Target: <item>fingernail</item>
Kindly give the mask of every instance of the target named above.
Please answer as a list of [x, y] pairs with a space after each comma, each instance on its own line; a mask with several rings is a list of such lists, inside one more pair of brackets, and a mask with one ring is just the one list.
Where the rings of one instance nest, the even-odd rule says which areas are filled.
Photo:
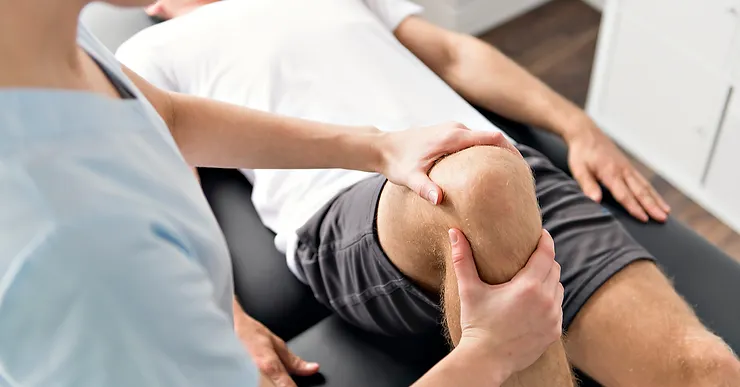
[[319, 367], [319, 364], [314, 362], [308, 362], [307, 364], [306, 362], [305, 368], [314, 369]]
[[431, 203], [436, 205], [437, 204], [438, 196], [438, 192], [437, 194], [436, 190], [430, 190], [428, 194], [428, 198]]
[[456, 232], [451, 229], [449, 231], [448, 229], [449, 240], [452, 245], [455, 245], [458, 241], [458, 236]]

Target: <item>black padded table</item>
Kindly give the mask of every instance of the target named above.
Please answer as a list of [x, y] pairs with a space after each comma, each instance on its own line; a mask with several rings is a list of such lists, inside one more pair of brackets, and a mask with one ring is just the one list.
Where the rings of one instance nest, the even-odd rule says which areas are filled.
[[[309, 360], [322, 363], [321, 377], [297, 379], [300, 386], [407, 386], [419, 377], [446, 353], [447, 349], [441, 335], [403, 338], [388, 338], [365, 333], [342, 322], [314, 300], [309, 289], [295, 278], [288, 270], [284, 256], [275, 250], [272, 233], [263, 227], [250, 201], [251, 186], [239, 172], [230, 170], [203, 169], [201, 174], [204, 191], [223, 229], [232, 254], [237, 295], [246, 311], [286, 340], [295, 352]], [[633, 219], [607, 195], [603, 203], [623, 224], [631, 234], [655, 256], [678, 290], [694, 308], [704, 323], [726, 340], [735, 351], [740, 350], [740, 264], [679, 222], [671, 218], [664, 224], [651, 223], [643, 224]], [[558, 167], [567, 171], [567, 151], [565, 145], [553, 135], [509, 121], [489, 112], [483, 112], [486, 116], [518, 141], [539, 150], [551, 158]], [[599, 386], [584, 376], [580, 376], [584, 386]]]

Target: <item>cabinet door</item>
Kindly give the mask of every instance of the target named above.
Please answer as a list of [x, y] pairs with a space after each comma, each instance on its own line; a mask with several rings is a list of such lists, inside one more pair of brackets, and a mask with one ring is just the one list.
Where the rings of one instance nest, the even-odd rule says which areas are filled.
[[736, 88], [740, 88], [740, 0], [735, 0], [735, 4], [733, 8], [733, 14], [737, 17], [738, 21], [738, 25], [730, 55], [732, 63], [731, 64], [733, 76], [733, 83]]
[[725, 120], [718, 137], [716, 147], [707, 176], [705, 184], [705, 191], [714, 208], [720, 209], [718, 215], [736, 229], [740, 231], [740, 90], [735, 90], [727, 111]]
[[621, 18], [609, 43], [610, 47], [607, 57], [600, 69], [603, 73], [593, 113], [606, 130], [624, 146], [674, 182], [698, 185], [718, 126], [729, 86], [726, 78], [708, 70], [698, 61], [671, 46], [667, 46], [638, 23], [632, 23], [628, 18]]
[[738, 26], [737, 5], [737, 0], [619, 0], [619, 8], [622, 17], [638, 23], [645, 27], [645, 32], [654, 36], [694, 57], [709, 67], [719, 71], [726, 71], [732, 43]]

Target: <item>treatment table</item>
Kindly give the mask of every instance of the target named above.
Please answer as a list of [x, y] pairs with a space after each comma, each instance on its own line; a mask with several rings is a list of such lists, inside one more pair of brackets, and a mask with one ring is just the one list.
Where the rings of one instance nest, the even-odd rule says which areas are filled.
[[[232, 258], [237, 296], [245, 311], [285, 340], [293, 351], [307, 360], [321, 363], [321, 373], [316, 377], [296, 379], [300, 386], [349, 386], [354, 387], [409, 386], [447, 353], [448, 349], [441, 334], [421, 337], [389, 338], [363, 332], [343, 322], [314, 300], [311, 290], [296, 279], [287, 267], [284, 256], [274, 248], [274, 234], [263, 226], [251, 202], [251, 186], [240, 172], [233, 170], [201, 169], [202, 187], [225, 234]], [[679, 222], [671, 218], [663, 225], [655, 223], [643, 224], [633, 219], [607, 195], [603, 205], [617, 217], [628, 231], [656, 257], [662, 268], [673, 281], [677, 290], [692, 305], [703, 322], [726, 341], [736, 352], [740, 352], [740, 264]], [[153, 23], [141, 10], [122, 10], [99, 4], [91, 4], [83, 14], [83, 22], [113, 51], [130, 36]], [[560, 168], [567, 171], [567, 149], [560, 139], [548, 133], [506, 120], [492, 113], [483, 111], [485, 115], [513, 138], [544, 153]], [[584, 386], [599, 386], [580, 374]]]

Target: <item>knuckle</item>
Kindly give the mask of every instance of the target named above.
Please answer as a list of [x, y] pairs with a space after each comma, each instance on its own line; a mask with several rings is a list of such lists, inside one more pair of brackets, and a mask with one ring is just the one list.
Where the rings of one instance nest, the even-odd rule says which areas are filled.
[[529, 299], [536, 298], [539, 292], [539, 286], [533, 281], [527, 281], [522, 287], [521, 293], [521, 297], [525, 299]]
[[281, 370], [282, 366], [279, 360], [275, 357], [267, 357], [260, 360], [258, 364], [260, 369], [266, 374], [273, 376], [279, 374]]
[[271, 348], [272, 346], [272, 341], [268, 335], [258, 334], [254, 339], [255, 344], [261, 347], [267, 348]]
[[459, 246], [455, 246], [453, 247], [452, 248], [452, 252], [451, 257], [452, 261], [455, 266], [460, 266], [464, 264], [465, 256], [464, 252], [462, 251], [461, 250]]
[[467, 127], [461, 123], [459, 122], [454, 121], [450, 123], [450, 125], [451, 127], [457, 129], [467, 129]]
[[443, 136], [441, 136], [438, 140], [437, 146], [444, 149], [448, 149], [452, 147], [459, 140], [460, 136], [458, 132], [450, 131], [452, 132], [448, 132]]
[[550, 315], [554, 305], [557, 302], [549, 295], [541, 294], [539, 295], [538, 296], [538, 301], [544, 316], [546, 316]]
[[272, 341], [276, 348], [285, 349], [287, 349], [286, 343], [279, 337], [275, 336], [273, 336]]

